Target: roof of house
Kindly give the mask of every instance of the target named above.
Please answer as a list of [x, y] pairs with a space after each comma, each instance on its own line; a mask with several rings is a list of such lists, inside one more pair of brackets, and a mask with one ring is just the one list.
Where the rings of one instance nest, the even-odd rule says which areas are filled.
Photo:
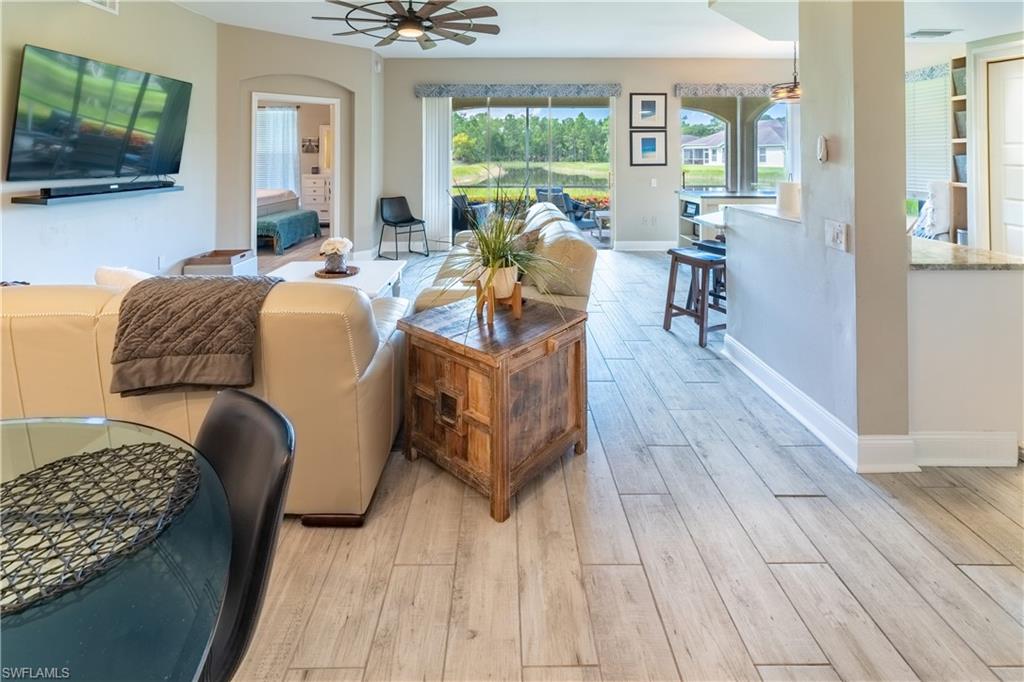
[[[786, 146], [786, 124], [785, 120], [769, 119], [759, 119], [758, 124], [758, 146]], [[718, 147], [724, 145], [726, 131], [724, 129], [709, 135], [697, 138], [683, 134], [681, 147]]]

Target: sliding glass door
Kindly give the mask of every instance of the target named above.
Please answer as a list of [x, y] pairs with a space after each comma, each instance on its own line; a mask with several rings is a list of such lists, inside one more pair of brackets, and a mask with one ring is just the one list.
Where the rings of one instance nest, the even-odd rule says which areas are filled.
[[610, 190], [610, 114], [608, 98], [545, 98], [456, 98], [452, 100], [452, 195], [464, 194], [471, 203], [492, 202], [500, 195], [517, 195], [525, 190], [534, 201], [538, 192], [562, 193], [591, 210], [607, 209]]

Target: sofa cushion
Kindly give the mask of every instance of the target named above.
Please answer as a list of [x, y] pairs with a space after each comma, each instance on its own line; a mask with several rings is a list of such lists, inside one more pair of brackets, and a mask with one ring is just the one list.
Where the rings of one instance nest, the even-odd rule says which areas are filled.
[[94, 273], [94, 281], [98, 286], [114, 288], [119, 291], [127, 290], [139, 282], [154, 276], [149, 273], [125, 267], [99, 266]]
[[537, 216], [543, 213], [547, 213], [554, 212], [561, 215], [561, 213], [555, 205], [549, 202], [540, 202], [530, 206], [526, 214], [525, 221], [528, 227]]
[[544, 293], [561, 295], [586, 297], [590, 295], [591, 283], [596, 257], [596, 249], [586, 240], [572, 223], [565, 219], [545, 225], [540, 232], [540, 239], [534, 251], [536, 255], [551, 263], [543, 269], [557, 271], [524, 278], [524, 285], [533, 286]]

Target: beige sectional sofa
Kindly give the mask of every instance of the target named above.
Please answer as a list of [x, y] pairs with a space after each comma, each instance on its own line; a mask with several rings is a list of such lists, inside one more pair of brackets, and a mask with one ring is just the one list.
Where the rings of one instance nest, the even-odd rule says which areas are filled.
[[[404, 367], [404, 335], [395, 329], [398, 320], [408, 313], [409, 301], [399, 298], [369, 299], [355, 288], [308, 283], [281, 283], [268, 294], [261, 312], [255, 363], [255, 384], [249, 391], [273, 404], [293, 422], [296, 434], [296, 456], [285, 513], [304, 515], [305, 522], [353, 524], [362, 521], [401, 422]], [[97, 286], [30, 286], [0, 289], [0, 418], [101, 416], [152, 425], [192, 442], [215, 394], [211, 391], [166, 393], [126, 398], [110, 393], [111, 358], [122, 292]]]
[[[587, 310], [596, 256], [596, 250], [573, 223], [551, 203], [538, 203], [530, 207], [524, 222], [524, 232], [538, 230], [540, 235], [534, 252], [561, 266], [564, 276], [542, 284], [523, 279], [523, 298], [555, 303], [561, 306]], [[421, 292], [415, 301], [415, 309], [419, 311], [475, 296], [475, 286], [461, 282], [461, 272], [455, 261], [466, 253], [473, 231], [464, 231], [455, 236], [455, 244], [431, 285]]]

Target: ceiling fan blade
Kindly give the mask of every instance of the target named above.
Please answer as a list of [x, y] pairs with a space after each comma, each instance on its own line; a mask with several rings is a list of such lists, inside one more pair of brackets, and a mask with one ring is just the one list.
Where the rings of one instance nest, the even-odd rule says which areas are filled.
[[424, 19], [431, 16], [436, 12], [454, 3], [455, 0], [437, 0], [435, 1], [427, 2], [416, 12], [417, 16]]
[[451, 22], [445, 22], [437, 25], [444, 28], [462, 31], [469, 31], [497, 35], [500, 31], [500, 27], [496, 25], [488, 24], [465, 23]]
[[441, 37], [458, 42], [464, 45], [470, 45], [476, 41], [476, 37], [469, 36], [451, 31], [435, 26], [427, 31]]
[[399, 31], [395, 31], [375, 44], [375, 47], [381, 47], [389, 45], [396, 41], [400, 36]]
[[334, 33], [330, 35], [341, 37], [364, 34], [362, 31], [350, 31], [344, 32]]
[[435, 23], [441, 23], [447, 21], [463, 21], [467, 19], [476, 19], [498, 17], [497, 11], [491, 7], [487, 6], [480, 6], [459, 11], [455, 11], [438, 16], [434, 18]]
[[417, 40], [422, 50], [428, 50], [437, 47], [437, 43], [425, 34], [418, 36]]
[[326, 0], [327, 2], [354, 10], [358, 10], [385, 18], [390, 18], [390, 16], [372, 9], [366, 8], [356, 4], [342, 0]]
[[348, 18], [342, 17], [313, 16], [312, 19], [317, 20], [343, 21], [356, 22], [386, 23], [386, 19], [363, 18], [353, 17]]
[[407, 9], [400, 0], [390, 0], [386, 3], [400, 16], [408, 16], [408, 11]]

